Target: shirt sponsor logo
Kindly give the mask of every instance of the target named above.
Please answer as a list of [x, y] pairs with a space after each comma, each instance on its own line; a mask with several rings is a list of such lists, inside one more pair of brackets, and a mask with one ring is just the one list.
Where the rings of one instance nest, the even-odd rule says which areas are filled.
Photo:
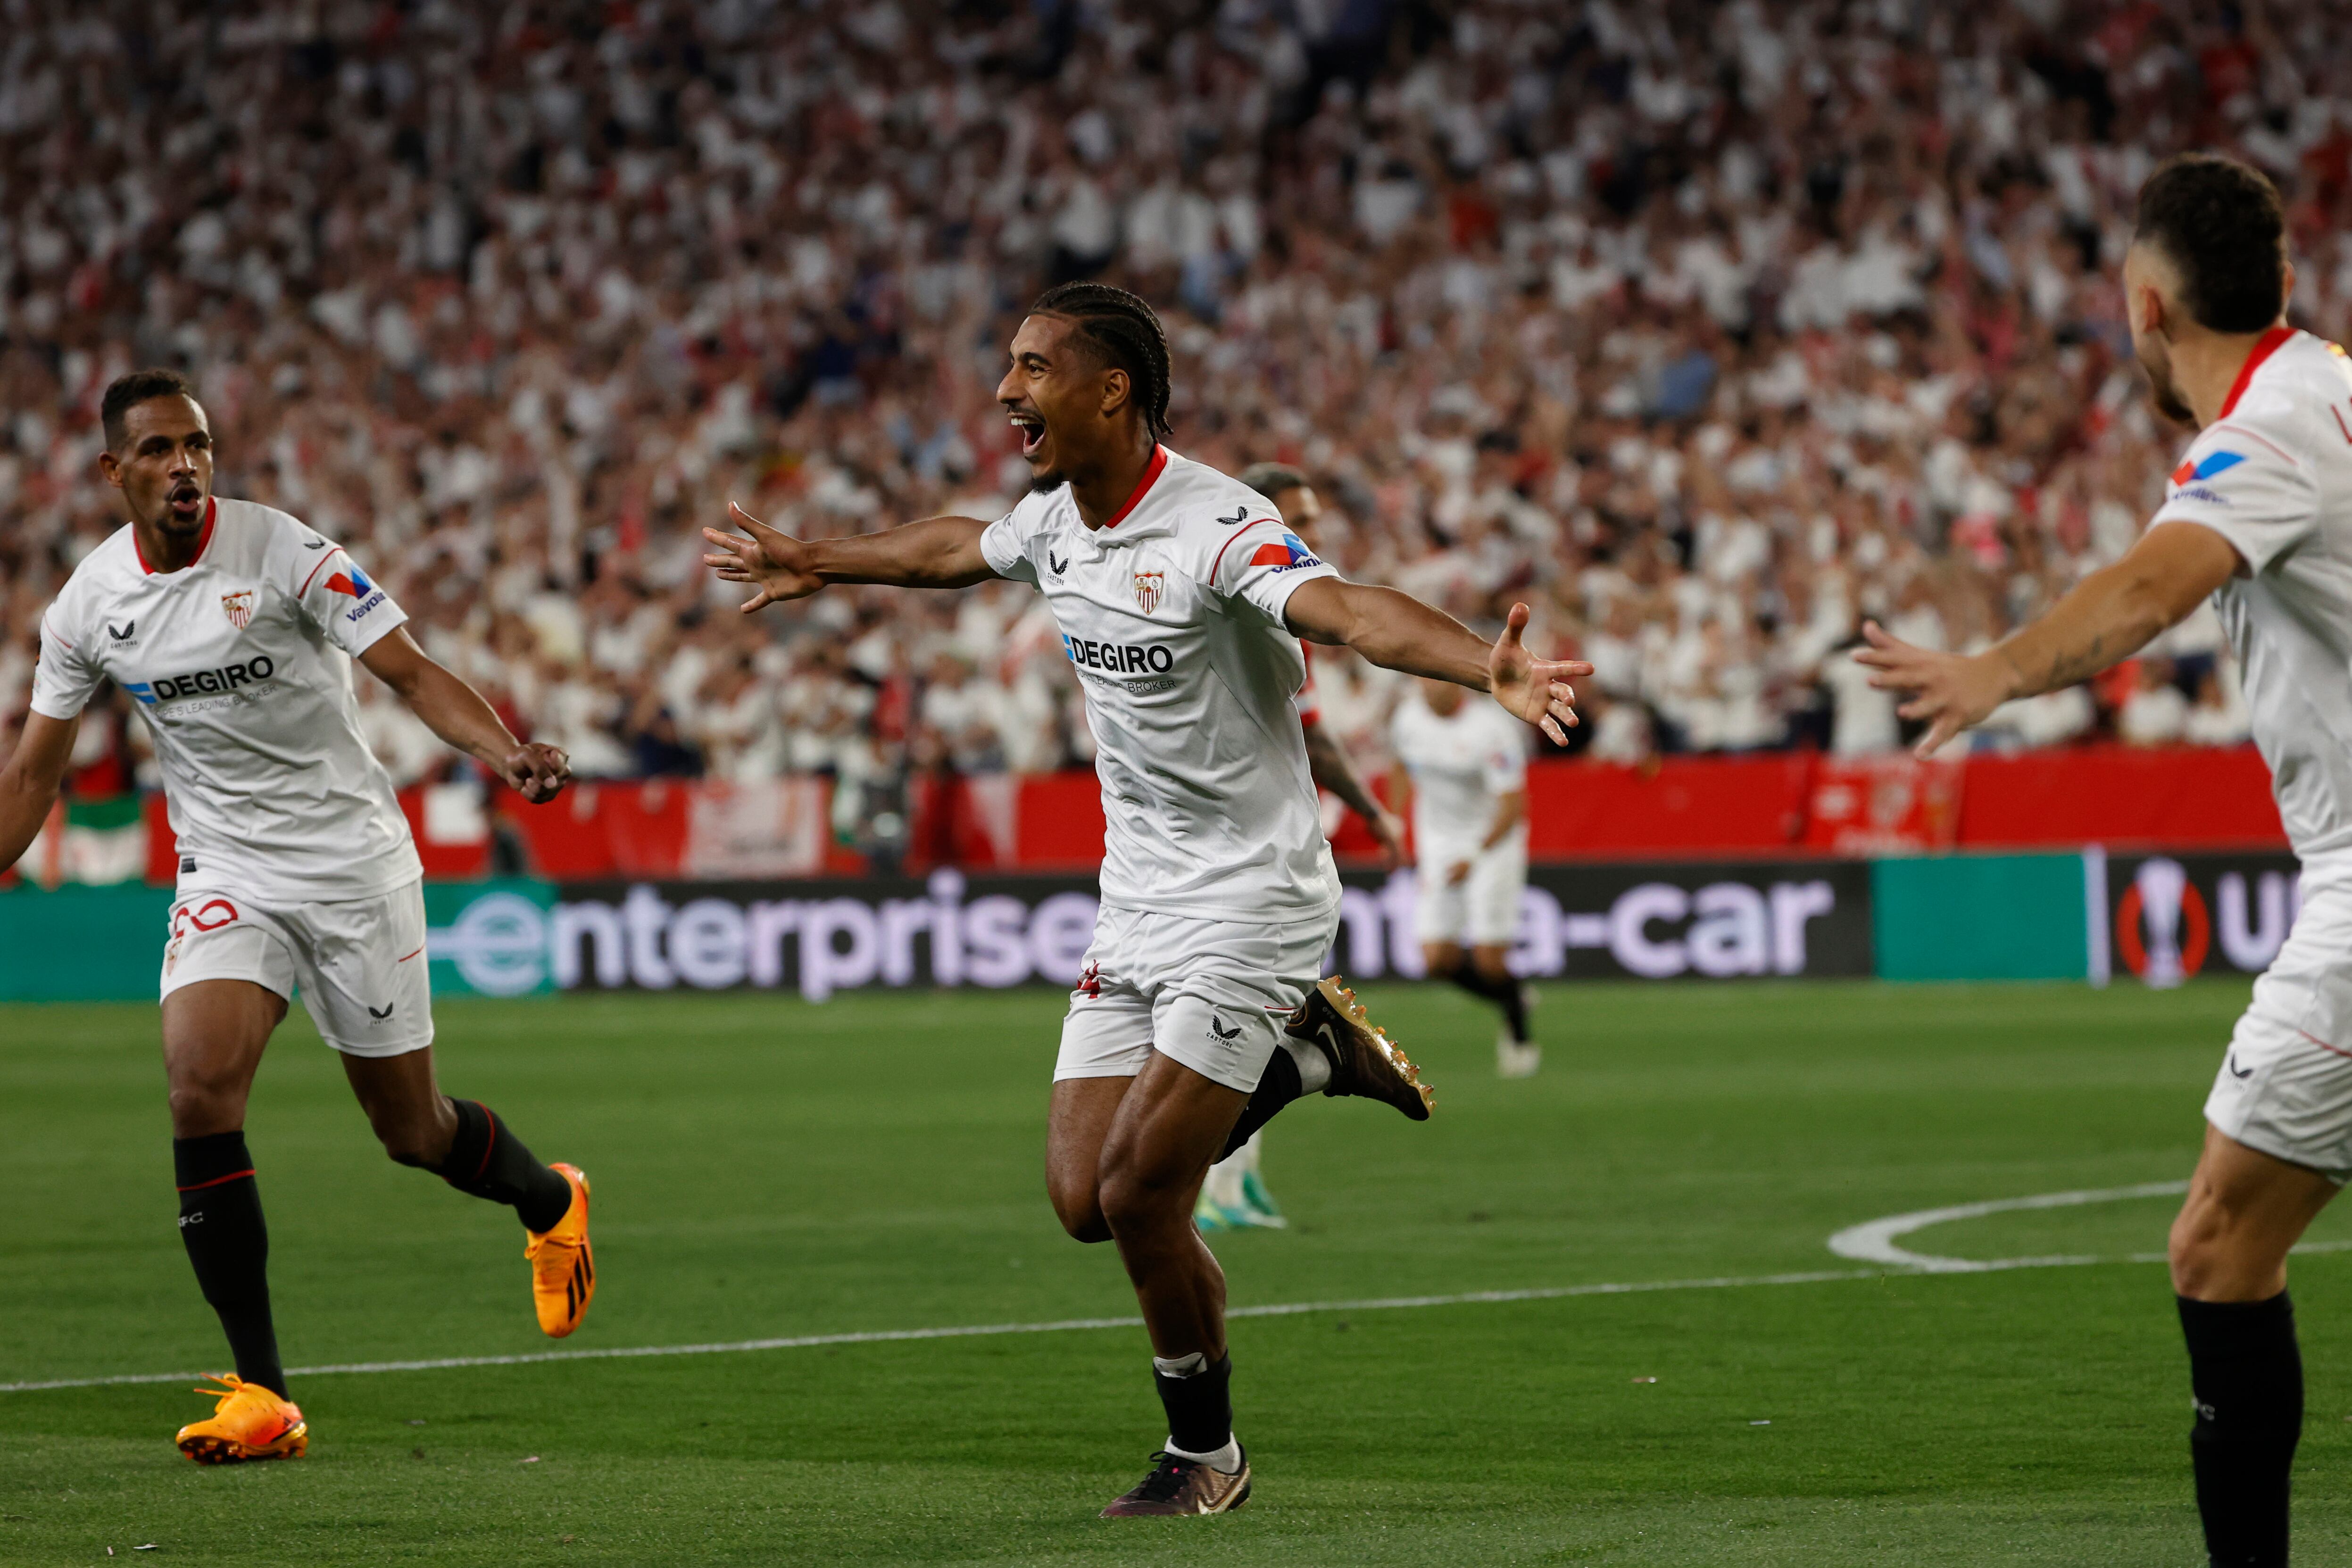
[[356, 606], [345, 612], [347, 621], [355, 622], [385, 601], [385, 597], [355, 564], [350, 564], [348, 572], [338, 571], [329, 577], [326, 585], [331, 591], [359, 601]]
[[1066, 633], [1062, 639], [1074, 664], [1115, 674], [1149, 673], [1165, 674], [1173, 668], [1173, 653], [1164, 645], [1119, 644], [1071, 637]]
[[226, 617], [237, 631], [242, 632], [250, 624], [257, 595], [251, 589], [221, 595], [221, 602]]
[[2225, 450], [2213, 452], [2196, 463], [2185, 460], [2170, 475], [2171, 483], [2177, 486], [2188, 486], [2193, 481], [2209, 480], [2246, 460], [2243, 455]]
[[1279, 571], [1323, 565], [1297, 535], [1286, 531], [1279, 543], [1271, 542], [1259, 546], [1251, 557], [1249, 564], [1254, 567], [1271, 567]]
[[1164, 573], [1155, 571], [1134, 573], [1134, 589], [1136, 599], [1142, 612], [1148, 615], [1153, 613], [1162, 596], [1164, 586]]
[[274, 661], [265, 653], [252, 660], [215, 669], [157, 680], [153, 683], [128, 682], [124, 687], [141, 703], [150, 706], [184, 698], [236, 692], [238, 688], [269, 680], [275, 674]]

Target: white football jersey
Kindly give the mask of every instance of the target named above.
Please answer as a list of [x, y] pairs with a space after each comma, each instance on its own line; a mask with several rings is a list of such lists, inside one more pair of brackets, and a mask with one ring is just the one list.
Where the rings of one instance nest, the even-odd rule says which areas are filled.
[[2240, 664], [2253, 738], [2270, 768], [2284, 826], [2296, 852], [2306, 859], [2352, 850], [2352, 365], [2338, 346], [2297, 330], [2276, 327], [2260, 340], [2214, 422], [2200, 432], [2169, 478], [2167, 499], [2151, 522], [2189, 521], [2212, 528], [2233, 545], [2249, 570], [2216, 591], [2213, 601]]
[[1297, 699], [1306, 674], [1299, 642], [1284, 625], [1286, 601], [1302, 582], [1338, 575], [1284, 528], [1272, 504], [1232, 478], [1161, 447], [1128, 505], [1098, 531], [1083, 524], [1067, 487], [1027, 497], [982, 534], [982, 551], [997, 574], [1039, 586], [1051, 606], [1087, 699], [1107, 824], [1101, 892], [1108, 905], [1229, 918], [1289, 918], [1335, 908], [1339, 890], [1307, 765]]
[[350, 662], [407, 618], [341, 549], [289, 515], [248, 501], [214, 498], [195, 560], [176, 573], [152, 571], [127, 525], [86, 556], [43, 618], [31, 708], [56, 720], [76, 718], [104, 677], [133, 695], [152, 733], [180, 854], [178, 889], [247, 893], [257, 898], [318, 902], [371, 897], [421, 877], [421, 865], [390, 779], [362, 739]]
[[1391, 720], [1391, 748], [1412, 779], [1414, 833], [1419, 844], [1474, 844], [1483, 840], [1494, 822], [1497, 797], [1526, 788], [1526, 728], [1487, 696], [1470, 692], [1450, 716], [1436, 715], [1416, 688], [1406, 693]]

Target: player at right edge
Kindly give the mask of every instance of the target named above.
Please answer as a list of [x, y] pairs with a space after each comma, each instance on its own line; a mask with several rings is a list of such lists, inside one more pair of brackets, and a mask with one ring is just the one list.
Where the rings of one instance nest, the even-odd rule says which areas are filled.
[[1929, 724], [1919, 750], [1931, 751], [2007, 701], [2075, 684], [2126, 658], [2210, 595], [2241, 666], [2252, 729], [2302, 871], [2302, 904], [2285, 945], [2254, 987], [2207, 1101], [2204, 1150], [2170, 1235], [2169, 1263], [2191, 1367], [2195, 1488], [2211, 1564], [2268, 1568], [2288, 1563], [2290, 1476], [2303, 1420], [2304, 1380], [2286, 1276], [2287, 1253], [2352, 1174], [2352, 367], [2343, 349], [2285, 324], [2293, 281], [2280, 195], [2262, 173], [2222, 157], [2190, 154], [2164, 164], [2144, 185], [2123, 279], [2131, 338], [2160, 412], [2200, 428], [2145, 535], [2119, 561], [2086, 578], [2040, 620], [1972, 657], [1927, 652], [1866, 626], [1874, 685], [1909, 695], [1901, 714]]

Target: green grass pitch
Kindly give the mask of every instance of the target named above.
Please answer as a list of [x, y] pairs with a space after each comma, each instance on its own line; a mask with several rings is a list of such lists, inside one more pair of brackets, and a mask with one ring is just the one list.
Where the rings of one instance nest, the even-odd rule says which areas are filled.
[[[1234, 1325], [1239, 1428], [1259, 1473], [1250, 1506], [1217, 1521], [1097, 1521], [1162, 1435], [1138, 1328], [300, 1378], [314, 1447], [302, 1462], [205, 1471], [176, 1456], [172, 1431], [209, 1407], [175, 1383], [0, 1393], [0, 1564], [133, 1560], [234, 1564], [1322, 1563], [2158, 1564], [2201, 1563], [2186, 1476], [2186, 1370], [2161, 1267], [2118, 1263], [1255, 1318]], [[1297, 1228], [1219, 1241], [1236, 1306], [1774, 1274], [1846, 1268], [1823, 1244], [1841, 1227], [1909, 1209], [2185, 1176], [2199, 1140], [2199, 1108], [2243, 986], [2141, 989], [1552, 986], [1539, 1018], [1549, 1057], [1532, 1082], [1493, 1077], [1489, 1015], [1444, 989], [1380, 987], [1367, 998], [1439, 1085], [1437, 1117], [1423, 1127], [1361, 1103], [1307, 1101], [1271, 1129], [1265, 1168]], [[595, 1180], [601, 1293], [577, 1349], [1132, 1314], [1114, 1254], [1062, 1237], [1041, 1191], [1043, 1121], [1058, 995], [845, 996], [824, 1007], [735, 995], [443, 1005], [444, 1084], [495, 1104], [542, 1156], [579, 1161]], [[0, 1382], [204, 1368], [223, 1355], [178, 1245], [152, 1008], [0, 1008]], [[266, 1063], [248, 1126], [270, 1218], [280, 1332], [290, 1365], [539, 1351], [512, 1218], [384, 1161], [299, 1008]], [[2312, 1397], [2299, 1473], [2299, 1561], [2352, 1561], [2352, 1256], [2317, 1252], [2295, 1265]], [[2160, 1250], [2168, 1198], [1958, 1221], [1914, 1238], [1921, 1249], [1979, 1258]], [[2352, 1236], [2352, 1217], [2326, 1217], [2315, 1239]]]

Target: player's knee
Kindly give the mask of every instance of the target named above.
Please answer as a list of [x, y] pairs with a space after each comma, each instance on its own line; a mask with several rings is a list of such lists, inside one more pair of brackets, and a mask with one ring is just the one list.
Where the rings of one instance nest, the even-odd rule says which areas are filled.
[[1499, 950], [1480, 949], [1474, 953], [1473, 963], [1478, 974], [1486, 980], [1496, 983], [1507, 983], [1512, 978], [1508, 967], [1507, 956]]
[[177, 1077], [168, 1087], [168, 1103], [174, 1136], [183, 1138], [237, 1130], [242, 1125], [245, 1104], [244, 1085], [232, 1077]]
[[1110, 1232], [1139, 1229], [1164, 1217], [1175, 1206], [1180, 1196], [1171, 1185], [1152, 1180], [1132, 1169], [1114, 1168], [1103, 1173], [1097, 1188], [1097, 1205]]
[[2230, 1256], [2223, 1228], [2214, 1222], [2215, 1217], [2201, 1209], [2185, 1209], [2176, 1218], [2168, 1239], [2168, 1262], [2176, 1294], [2200, 1300], [2213, 1292], [2230, 1270]]
[[1110, 1227], [1092, 1191], [1068, 1194], [1057, 1189], [1051, 1194], [1056, 1216], [1066, 1233], [1073, 1239], [1083, 1243], [1097, 1243], [1111, 1239]]
[[2168, 1260], [2175, 1293], [2192, 1299], [2236, 1299], [2242, 1294], [2247, 1281], [2276, 1268], [2269, 1260], [2250, 1257], [2250, 1238], [2231, 1223], [2231, 1215], [2210, 1192], [2195, 1194], [2175, 1218], [2168, 1239]]

